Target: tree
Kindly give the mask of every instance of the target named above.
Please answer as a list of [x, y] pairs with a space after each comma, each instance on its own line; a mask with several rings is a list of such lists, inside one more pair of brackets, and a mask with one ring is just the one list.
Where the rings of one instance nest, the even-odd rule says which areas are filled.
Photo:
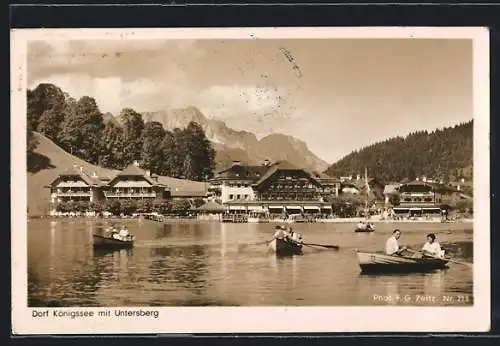
[[135, 201], [131, 200], [123, 200], [121, 204], [121, 213], [123, 213], [125, 215], [130, 215], [134, 213], [137, 209], [137, 205]]
[[40, 119], [38, 126], [38, 131], [43, 134], [50, 139], [57, 143], [59, 142], [59, 137], [61, 130], [61, 126], [63, 122], [64, 118], [63, 107], [55, 107], [50, 109], [46, 109], [43, 113]]
[[144, 128], [142, 132], [142, 149], [141, 156], [142, 166], [147, 169], [158, 174], [162, 172], [163, 158], [163, 153], [164, 155], [162, 144], [166, 133], [161, 123], [153, 121], [145, 123]]
[[394, 194], [389, 197], [389, 202], [394, 206], [398, 206], [400, 203], [400, 198], [399, 194]]
[[27, 155], [28, 157], [32, 155], [38, 144], [38, 142], [34, 135], [33, 130], [30, 123], [28, 123], [27, 126]]
[[123, 141], [124, 145], [123, 152], [123, 156], [124, 166], [129, 164], [136, 160], [141, 160], [142, 140], [141, 136], [144, 128], [144, 122], [141, 115], [134, 110], [129, 108], [126, 108], [121, 111], [120, 116], [120, 120], [122, 125], [123, 131]]
[[101, 152], [99, 157], [99, 161], [101, 165], [108, 168], [119, 169], [124, 168], [124, 154], [123, 131], [121, 127], [110, 121], [105, 123], [100, 140], [100, 144]]
[[120, 215], [121, 211], [121, 204], [119, 200], [112, 199], [114, 200], [107, 200], [105, 204], [105, 210], [113, 214], [114, 215]]
[[200, 124], [191, 121], [188, 125], [184, 132], [184, 139], [183, 143], [185, 148], [183, 166], [183, 175], [188, 179], [199, 181], [202, 181], [213, 177], [213, 171], [215, 167], [215, 152], [203, 129]]
[[185, 215], [187, 212], [191, 207], [191, 205], [188, 200], [184, 199], [177, 199], [172, 201], [172, 205], [171, 209], [173, 213], [183, 215]]
[[37, 86], [34, 90], [27, 90], [27, 122], [33, 131], [39, 130], [38, 126], [42, 118], [45, 111], [49, 110], [53, 110], [56, 112], [62, 112], [65, 104], [65, 96], [63, 91], [59, 88], [52, 84], [42, 83]]
[[184, 151], [183, 141], [184, 131], [176, 127], [172, 132], [166, 131], [161, 145], [163, 152], [163, 161], [161, 167], [161, 175], [176, 177], [181, 177], [183, 174], [183, 169]]
[[61, 141], [65, 149], [79, 157], [94, 164], [98, 164], [99, 156], [102, 151], [100, 147], [101, 142], [100, 139], [102, 131], [104, 127], [102, 115], [94, 98], [85, 96], [79, 99], [73, 112], [69, 114], [65, 119], [61, 133]]

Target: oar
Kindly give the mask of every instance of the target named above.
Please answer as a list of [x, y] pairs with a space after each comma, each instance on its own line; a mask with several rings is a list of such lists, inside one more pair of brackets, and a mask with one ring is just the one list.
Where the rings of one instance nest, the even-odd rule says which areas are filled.
[[[440, 257], [425, 255], [432, 258], [446, 260], [449, 262], [450, 262], [467, 266], [467, 267], [472, 268], [473, 266], [473, 264], [472, 263], [464, 262], [456, 260], [449, 258], [440, 258]], [[407, 248], [406, 250], [415, 253], [423, 253], [420, 251], [418, 251]]]
[[339, 246], [337, 245], [320, 244], [309, 243], [302, 243], [303, 245], [310, 246], [316, 246], [328, 248], [335, 249], [339, 249]]
[[240, 248], [243, 248], [247, 246], [251, 246], [262, 245], [270, 243], [273, 239], [269, 240], [268, 240], [255, 243], [243, 244], [238, 244], [239, 249]]
[[464, 262], [459, 261], [451, 259], [445, 259], [448, 260], [450, 262], [458, 264], [464, 265], [470, 268], [474, 267], [472, 263]]

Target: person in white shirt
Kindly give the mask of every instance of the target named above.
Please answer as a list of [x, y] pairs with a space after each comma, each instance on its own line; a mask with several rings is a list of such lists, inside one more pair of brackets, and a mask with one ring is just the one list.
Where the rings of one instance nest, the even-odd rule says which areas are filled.
[[442, 257], [444, 256], [444, 252], [441, 248], [439, 243], [435, 240], [436, 238], [435, 234], [431, 233], [427, 235], [427, 241], [424, 245], [421, 250], [423, 254], [424, 255], [432, 257]]
[[123, 240], [127, 240], [127, 239], [129, 235], [129, 230], [124, 227], [122, 227], [119, 233], [121, 239]]
[[387, 240], [386, 245], [386, 254], [389, 255], [401, 255], [402, 252], [406, 250], [406, 247], [399, 248], [398, 239], [399, 239], [401, 235], [401, 231], [399, 229], [395, 229], [393, 232], [392, 236]]
[[282, 226], [276, 226], [276, 230], [277, 230], [274, 235], [275, 238], [278, 239], [284, 240], [287, 236], [287, 234], [286, 229]]

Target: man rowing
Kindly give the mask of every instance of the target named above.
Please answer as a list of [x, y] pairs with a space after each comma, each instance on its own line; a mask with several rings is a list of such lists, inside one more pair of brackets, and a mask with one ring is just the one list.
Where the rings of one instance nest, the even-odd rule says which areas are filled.
[[276, 239], [285, 240], [287, 239], [289, 235], [284, 226], [278, 226], [280, 225], [276, 226], [276, 231], [274, 235], [274, 236]]
[[387, 255], [400, 256], [401, 256], [403, 252], [407, 250], [407, 246], [400, 247], [398, 241], [401, 235], [401, 231], [399, 229], [395, 229], [393, 232], [392, 236], [387, 240], [386, 245], [386, 251], [385, 251]]

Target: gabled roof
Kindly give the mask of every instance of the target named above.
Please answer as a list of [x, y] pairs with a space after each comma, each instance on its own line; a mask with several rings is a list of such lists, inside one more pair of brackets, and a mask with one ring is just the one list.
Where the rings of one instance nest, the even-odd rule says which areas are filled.
[[265, 181], [276, 172], [282, 170], [301, 170], [305, 172], [308, 176], [312, 178], [310, 175], [310, 173], [294, 165], [287, 161], [278, 161], [270, 166], [270, 167], [265, 173], [255, 184], [255, 185], [259, 185]]
[[151, 184], [152, 185], [163, 185], [154, 181], [151, 176], [148, 176], [147, 172], [136, 164], [132, 163], [133, 164], [130, 164], [118, 174], [115, 178], [111, 180], [109, 184], [114, 181], [117, 177], [124, 176], [132, 176], [141, 177]]
[[51, 184], [51, 185], [61, 177], [77, 176], [81, 178], [84, 182], [90, 186], [98, 186], [102, 185], [101, 181], [97, 178], [95, 178], [88, 174], [82, 169], [78, 167], [70, 167], [72, 168], [67, 168], [61, 173], [59, 175]]
[[398, 194], [398, 185], [392, 184], [388, 184], [384, 186], [383, 194], [385, 195]]
[[208, 201], [203, 205], [197, 208], [196, 209], [196, 210], [201, 211], [225, 211], [226, 209], [225, 207], [213, 201]]

